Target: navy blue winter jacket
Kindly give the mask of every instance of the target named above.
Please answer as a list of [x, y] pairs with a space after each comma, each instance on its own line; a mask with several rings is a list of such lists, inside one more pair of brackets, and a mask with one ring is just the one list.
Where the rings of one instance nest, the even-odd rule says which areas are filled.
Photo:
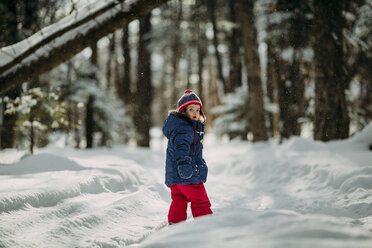
[[168, 187], [173, 184], [197, 184], [201, 182], [206, 182], [208, 170], [206, 163], [202, 156], [204, 128], [204, 124], [198, 121], [191, 120], [181, 113], [176, 112], [172, 112], [165, 121], [163, 127], [163, 134], [168, 138], [168, 144], [166, 156], [166, 170], [165, 183]]

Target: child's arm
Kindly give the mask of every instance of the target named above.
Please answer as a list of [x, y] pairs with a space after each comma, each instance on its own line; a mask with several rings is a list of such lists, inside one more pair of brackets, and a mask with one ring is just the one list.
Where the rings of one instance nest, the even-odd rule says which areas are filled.
[[174, 143], [175, 147], [175, 157], [177, 165], [178, 168], [177, 168], [179, 176], [183, 179], [187, 179], [191, 178], [193, 174], [193, 170], [192, 159], [190, 156], [190, 148], [194, 139], [192, 133], [187, 131], [188, 130], [182, 130], [178, 131], [175, 137]]

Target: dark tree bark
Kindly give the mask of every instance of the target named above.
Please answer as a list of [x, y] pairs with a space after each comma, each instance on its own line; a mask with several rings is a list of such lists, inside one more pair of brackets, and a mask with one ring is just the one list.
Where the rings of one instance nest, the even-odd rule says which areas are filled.
[[[204, 97], [205, 94], [203, 90], [203, 68], [204, 68], [203, 64], [204, 58], [206, 54], [205, 49], [202, 44], [197, 43], [199, 44], [197, 45], [198, 57], [198, 75], [199, 79], [198, 84], [198, 93], [200, 98], [205, 100], [204, 101], [205, 103], [206, 99]], [[200, 35], [199, 37], [201, 38]]]
[[71, 61], [70, 61], [68, 62], [67, 63], [66, 84], [64, 91], [66, 92], [67, 99], [66, 100], [64, 95], [63, 100], [67, 102], [67, 114], [66, 112], [67, 118], [67, 128], [66, 133], [65, 146], [68, 146], [68, 141], [70, 132], [71, 132], [77, 127], [73, 127], [75, 126], [74, 117], [74, 112], [73, 110], [75, 105], [70, 99], [68, 96], [71, 94], [72, 90], [72, 73], [73, 65]]
[[17, 27], [18, 23], [17, 22], [17, 10], [16, 5], [13, 1], [5, 0], [1, 0], [0, 3], [0, 7], [1, 13], [5, 13], [4, 14], [0, 19], [0, 26], [1, 30], [0, 35], [0, 47], [2, 47], [10, 45], [18, 41], [19, 39]]
[[[95, 124], [94, 117], [95, 112], [94, 107], [94, 103], [95, 99], [93, 95], [88, 95], [88, 96], [85, 108], [86, 113], [85, 114], [85, 132], [86, 144], [86, 148], [93, 148], [94, 140], [94, 134], [96, 126]], [[98, 52], [97, 43], [90, 47], [92, 48], [91, 64], [97, 66], [98, 60]], [[89, 77], [95, 79], [96, 77], [95, 73], [93, 72]]]
[[140, 19], [139, 43], [138, 44], [138, 62], [137, 91], [136, 100], [135, 123], [137, 130], [138, 134], [137, 141], [137, 145], [143, 147], [149, 147], [150, 145], [151, 112], [152, 98], [153, 92], [151, 78], [151, 54], [148, 48], [150, 41], [151, 23], [150, 21], [151, 17], [151, 13]]
[[191, 86], [190, 78], [192, 74], [192, 61], [191, 56], [192, 58], [192, 53], [191, 49], [188, 49], [187, 52], [187, 72], [186, 85], [186, 89], [189, 89]]
[[[0, 34], [0, 45], [5, 46], [10, 45], [18, 41], [17, 16], [18, 15], [16, 5], [13, 1], [6, 1], [2, 0], [0, 3], [0, 8], [5, 15], [0, 18], [1, 31]], [[2, 102], [0, 106], [4, 110], [0, 112], [3, 115], [2, 120], [2, 124], [0, 127], [0, 146], [2, 149], [9, 148], [13, 148], [15, 143], [15, 132], [16, 122], [18, 118], [18, 114], [4, 114], [7, 107], [7, 102]], [[6, 96], [11, 100], [15, 100], [21, 93], [20, 87], [17, 87], [12, 90], [8, 92]]]
[[[176, 31], [177, 32], [174, 32], [171, 46], [172, 54], [171, 63], [173, 71], [172, 72], [172, 79], [173, 87], [172, 98], [172, 102], [176, 103], [178, 100], [179, 90], [180, 86], [178, 82], [179, 82], [179, 64], [183, 50], [181, 41], [181, 37], [180, 33]], [[179, 30], [181, 21], [182, 21], [182, 5], [175, 5], [177, 6], [172, 7], [176, 9], [177, 13], [175, 19], [174, 17], [173, 23], [175, 30]]]
[[72, 109], [73, 111], [73, 120], [76, 125], [76, 127], [74, 127], [74, 132], [75, 148], [80, 148], [81, 141], [82, 135], [80, 134], [79, 121], [81, 119], [80, 116], [80, 112], [78, 107], [77, 104], [74, 104]]
[[114, 74], [112, 70], [113, 68], [113, 61], [116, 61], [115, 48], [115, 36], [116, 38], [115, 32], [114, 32], [109, 39], [108, 53], [107, 64], [106, 63], [107, 68], [106, 72], [107, 90], [109, 90], [112, 88], [113, 80], [114, 82], [113, 76]]
[[85, 127], [86, 147], [87, 148], [92, 148], [93, 146], [94, 126], [94, 106], [93, 108], [94, 101], [94, 97], [91, 95], [89, 95], [86, 105], [86, 110]]
[[345, 24], [343, 12], [347, 0], [332, 0], [328, 1], [314, 0], [314, 32], [315, 40], [314, 44], [315, 66], [315, 110], [314, 133], [314, 139], [318, 140], [327, 141], [335, 139], [343, 139], [349, 137], [349, 125], [350, 121], [346, 104], [345, 91], [348, 85], [345, 69], [345, 61], [343, 51], [343, 35], [342, 30]]
[[[6, 102], [2, 104], [3, 112], [2, 110], [3, 115], [3, 119], [1, 129], [1, 140], [0, 144], [2, 149], [11, 148], [13, 148], [15, 143], [16, 131], [15, 132], [16, 123], [18, 119], [18, 115], [16, 114], [4, 114], [5, 111], [7, 107], [7, 106]], [[15, 99], [19, 96], [20, 96], [21, 92], [19, 88], [15, 89], [11, 90], [13, 91], [8, 92], [7, 97], [14, 100]]]
[[[229, 38], [229, 43], [230, 43], [229, 47], [230, 63], [229, 82], [226, 86], [226, 93], [235, 91], [234, 90], [238, 87], [242, 85], [242, 65], [240, 52], [241, 42], [241, 33], [239, 28], [233, 28], [231, 36]], [[233, 0], [229, 0], [230, 18], [231, 23], [239, 24], [237, 22], [236, 14], [237, 2]]]
[[205, 106], [206, 104], [207, 98], [203, 96], [205, 95], [205, 94], [203, 90], [203, 70], [204, 66], [203, 62], [207, 52], [206, 43], [205, 30], [200, 27], [200, 23], [204, 21], [204, 17], [200, 11], [202, 6], [202, 1], [197, 1], [196, 5], [196, 9], [194, 13], [195, 15], [195, 19], [194, 17], [195, 23], [196, 45], [197, 49], [198, 71], [198, 79], [199, 77], [198, 86], [198, 94], [204, 103]]
[[[278, 89], [278, 99], [280, 111], [280, 138], [288, 138], [293, 135], [300, 135], [301, 131], [301, 124], [298, 120], [305, 115], [304, 110], [305, 101], [304, 96], [305, 83], [306, 75], [299, 69], [304, 66], [302, 51], [309, 43], [309, 22], [308, 15], [310, 11], [308, 2], [304, 1], [278, 0], [276, 6], [275, 12], [283, 13], [283, 16], [288, 15], [280, 22], [268, 28], [273, 32], [280, 32], [281, 36], [273, 36], [274, 42], [269, 42], [272, 47], [269, 61], [269, 66], [277, 66], [275, 70], [280, 73], [276, 76]], [[285, 48], [292, 52], [291, 58], [282, 59], [282, 55]], [[270, 60], [276, 60], [273, 64]], [[273, 52], [274, 48], [277, 52]]]
[[210, 19], [212, 23], [213, 29], [213, 43], [215, 50], [215, 54], [217, 62], [218, 76], [218, 77], [221, 82], [222, 83], [224, 92], [226, 92], [226, 81], [223, 74], [223, 68], [222, 59], [220, 54], [218, 51], [218, 44], [219, 46], [218, 37], [218, 33], [215, 10], [216, 11], [215, 5], [215, 1], [213, 0], [207, 0], [208, 11], [209, 13]]
[[33, 33], [37, 31], [39, 21], [38, 12], [39, 6], [39, 1], [37, 0], [24, 0], [25, 2], [25, 16], [23, 25], [23, 29], [24, 29], [28, 32]]
[[249, 128], [253, 135], [253, 142], [268, 140], [265, 118], [263, 96], [263, 92], [260, 72], [261, 72], [259, 57], [258, 52], [257, 32], [255, 27], [254, 14], [253, 10], [254, 4], [254, 0], [239, 0], [239, 21], [242, 32], [242, 41], [244, 48], [244, 54], [248, 83], [248, 110]]
[[[162, 99], [160, 103], [160, 110], [165, 110], [170, 109], [169, 102], [169, 97], [166, 97], [165, 91], [166, 93], [167, 83], [165, 77], [166, 73], [165, 72], [165, 67], [163, 67], [162, 70], [160, 84], [160, 86], [158, 90], [160, 98]], [[160, 120], [164, 120], [167, 118], [168, 114], [166, 111], [160, 111]]]
[[[101, 38], [125, 26], [131, 21], [144, 16], [153, 9], [168, 1], [166, 0], [137, 0], [123, 5], [123, 0], [121, 0], [112, 3], [112, 4], [61, 30], [57, 30], [36, 44], [28, 48], [24, 53], [20, 54], [11, 61], [5, 64], [0, 65], [0, 93], [4, 92], [51, 69], [68, 60], [85, 48], [93, 44]], [[108, 13], [111, 13], [110, 18], [106, 18], [97, 23], [97, 25], [93, 26], [85, 32], [76, 33], [73, 37], [62, 44], [57, 45], [54, 41], [63, 35], [68, 33], [81, 26], [86, 24], [96, 18]], [[49, 53], [44, 56], [33, 59], [28, 63], [21, 62], [33, 56], [38, 49], [42, 49], [45, 47], [53, 47]], [[3, 49], [0, 49], [0, 56], [2, 56]], [[123, 9], [120, 11], [115, 12], [114, 9]], [[50, 46], [52, 42], [54, 45]]]
[[372, 58], [368, 58], [368, 57], [364, 55], [360, 67], [360, 72], [359, 72], [362, 78], [361, 82], [360, 103], [360, 108], [364, 111], [363, 116], [364, 120], [365, 118], [365, 123], [369, 123], [372, 119], [372, 72], [370, 66], [372, 63]]
[[[118, 45], [115, 45], [115, 53], [114, 51], [115, 58], [113, 62], [114, 70], [114, 82], [113, 82], [115, 90], [116, 93], [119, 98], [123, 99], [122, 92], [123, 88], [122, 87], [122, 83], [123, 79], [121, 73], [121, 65], [118, 58], [119, 57], [118, 54], [117, 49]], [[114, 33], [116, 37], [116, 33], [114, 31]], [[116, 38], [115, 39], [116, 41]]]
[[34, 119], [33, 115], [32, 110], [31, 110], [29, 118], [29, 121], [31, 125], [30, 126], [30, 132], [29, 136], [30, 140], [29, 149], [29, 151], [32, 155], [34, 152], [35, 140], [36, 136], [35, 138], [35, 132], [33, 123]]
[[119, 91], [125, 104], [129, 104], [131, 101], [131, 91], [130, 87], [131, 83], [130, 74], [131, 58], [130, 54], [129, 35], [129, 31], [128, 24], [123, 30], [122, 46], [123, 52], [124, 61], [123, 65], [124, 69], [124, 73], [122, 83], [121, 90]]
[[[279, 107], [278, 92], [278, 85], [280, 74], [277, 55], [273, 52], [274, 46], [273, 42], [270, 39], [267, 44], [268, 48], [267, 50], [268, 55], [267, 70], [267, 84], [266, 82], [267, 90], [267, 95], [270, 102], [275, 105]], [[280, 110], [273, 113], [269, 112], [268, 115], [270, 125], [269, 134], [272, 137], [279, 135], [279, 114]]]

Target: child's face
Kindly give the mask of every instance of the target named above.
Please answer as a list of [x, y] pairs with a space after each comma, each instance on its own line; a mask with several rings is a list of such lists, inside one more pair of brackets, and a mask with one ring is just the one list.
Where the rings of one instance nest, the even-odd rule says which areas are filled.
[[194, 120], [198, 120], [200, 116], [200, 107], [199, 105], [191, 104], [186, 107], [186, 115], [189, 119]]

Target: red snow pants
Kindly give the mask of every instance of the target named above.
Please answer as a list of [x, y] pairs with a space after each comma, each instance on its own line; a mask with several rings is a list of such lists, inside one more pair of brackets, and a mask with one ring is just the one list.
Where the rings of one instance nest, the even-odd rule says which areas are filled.
[[168, 215], [168, 223], [176, 223], [184, 221], [187, 219], [187, 208], [188, 202], [191, 202], [191, 208], [192, 214], [194, 218], [201, 216], [208, 215], [214, 213], [210, 210], [211, 205], [208, 197], [203, 183], [197, 184], [184, 185], [176, 184], [170, 186], [172, 203], [171, 203]]

